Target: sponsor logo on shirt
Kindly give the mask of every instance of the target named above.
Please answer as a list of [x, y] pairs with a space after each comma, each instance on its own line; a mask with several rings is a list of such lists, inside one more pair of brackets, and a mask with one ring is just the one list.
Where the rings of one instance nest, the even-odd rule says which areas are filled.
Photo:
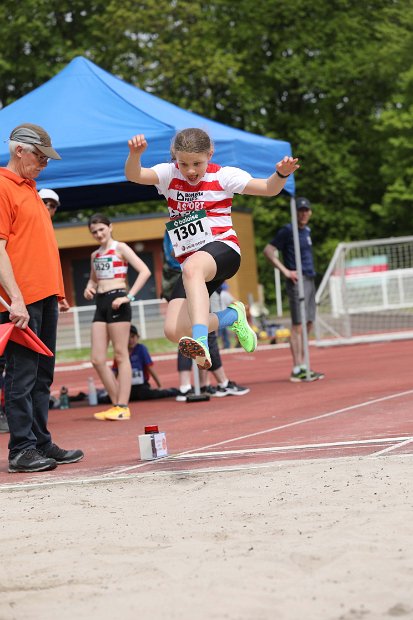
[[179, 202], [188, 202], [197, 201], [199, 197], [203, 195], [204, 191], [194, 192], [182, 192], [178, 191], [177, 194], [176, 200]]

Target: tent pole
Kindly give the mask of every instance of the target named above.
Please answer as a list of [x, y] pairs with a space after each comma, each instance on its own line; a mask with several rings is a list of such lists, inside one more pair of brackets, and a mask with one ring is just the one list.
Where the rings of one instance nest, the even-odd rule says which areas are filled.
[[[281, 282], [281, 275], [279, 269], [275, 268], [274, 269], [275, 296], [276, 302], [277, 318], [281, 318], [283, 315], [282, 301]], [[278, 259], [279, 254], [278, 250], [275, 250], [275, 255]]]
[[205, 393], [201, 393], [200, 386], [200, 380], [199, 369], [194, 359], [192, 365], [194, 385], [194, 393], [187, 395], [186, 400], [188, 402], [199, 402], [211, 400], [209, 394]]
[[199, 370], [195, 362], [195, 360], [193, 360], [192, 364], [193, 368], [194, 386], [194, 391], [195, 395], [199, 396], [201, 392], [200, 391], [200, 383]]
[[292, 195], [290, 202], [291, 218], [293, 234], [295, 258], [296, 260], [296, 268], [298, 276], [298, 289], [300, 309], [302, 332], [304, 359], [306, 366], [306, 380], [310, 382], [310, 363], [308, 337], [305, 304], [304, 288], [301, 257], [298, 226], [296, 206], [295, 198]]

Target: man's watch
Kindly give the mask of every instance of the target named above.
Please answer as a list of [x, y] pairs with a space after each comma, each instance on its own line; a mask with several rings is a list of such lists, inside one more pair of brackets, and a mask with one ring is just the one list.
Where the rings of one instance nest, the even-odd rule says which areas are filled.
[[135, 301], [135, 296], [131, 295], [132, 294], [127, 294], [126, 296], [131, 302], [134, 301]]

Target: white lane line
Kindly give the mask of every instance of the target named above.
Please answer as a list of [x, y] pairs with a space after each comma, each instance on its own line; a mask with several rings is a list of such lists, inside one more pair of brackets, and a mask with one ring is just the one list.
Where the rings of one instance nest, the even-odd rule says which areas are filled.
[[101, 477], [69, 478], [54, 480], [48, 480], [33, 483], [27, 482], [0, 486], [0, 493], [4, 491], [11, 491], [50, 487], [72, 485], [100, 484], [111, 482], [118, 482], [143, 479], [143, 478], [164, 477], [188, 475], [209, 474], [261, 469], [274, 467], [279, 468], [291, 466], [292, 461], [278, 461], [269, 463], [234, 465], [225, 465], [214, 467], [208, 467], [196, 469], [162, 470], [120, 476], [113, 472], [106, 478]]
[[103, 474], [103, 476], [107, 476], [125, 473], [126, 472], [131, 471], [145, 467], [145, 466], [157, 464], [172, 460], [181, 454], [177, 455], [171, 455], [157, 459], [141, 462], [135, 465], [126, 467], [110, 472], [107, 474]]
[[210, 452], [200, 452], [188, 454], [180, 454], [170, 457], [175, 460], [187, 459], [197, 457], [225, 456], [232, 455], [270, 453], [274, 452], [297, 451], [303, 451], [313, 449], [327, 449], [332, 447], [351, 446], [389, 443], [402, 442], [400, 445], [413, 441], [413, 437], [404, 437], [395, 437], [379, 438], [360, 440], [354, 440], [313, 444], [288, 445], [260, 448], [251, 448], [235, 450], [229, 450]]
[[343, 413], [361, 408], [403, 396], [413, 394], [413, 390], [408, 390], [408, 391], [397, 393], [389, 396], [367, 401], [354, 405], [326, 413], [285, 424], [246, 435], [239, 436], [234, 438], [186, 451], [185, 451], [180, 454], [189, 454], [201, 450], [212, 448], [257, 436], [292, 427], [297, 426], [337, 415]]
[[[413, 394], [413, 389], [408, 391], [397, 393], [384, 397], [363, 402], [347, 407], [309, 418], [307, 418], [267, 429], [246, 435], [244, 435], [199, 447], [190, 450], [184, 451], [174, 456], [174, 458], [180, 458], [186, 455], [236, 442], [241, 440], [250, 438], [289, 428], [316, 421], [358, 409], [404, 396]], [[121, 473], [142, 467], [139, 463], [138, 465], [120, 469], [117, 473]], [[166, 457], [167, 460], [172, 457]]]
[[380, 451], [374, 453], [370, 455], [370, 457], [374, 457], [379, 456], [383, 454], [388, 453], [396, 449], [399, 449], [407, 445], [413, 441], [413, 437], [408, 437], [410, 438], [406, 438], [406, 440], [401, 443], [395, 444], [397, 445], [390, 446]]
[[[24, 483], [0, 486], [0, 492], [24, 490], [29, 490], [40, 488], [75, 485], [104, 484], [115, 482], [125, 482], [133, 480], [138, 480], [147, 478], [181, 476], [197, 476], [201, 474], [205, 474], [228, 473], [242, 471], [251, 471], [263, 469], [278, 468], [278, 469], [305, 464], [322, 462], [333, 462], [337, 460], [334, 456], [324, 459], [307, 459], [304, 461], [299, 459], [284, 461], [272, 461], [267, 463], [219, 466], [193, 469], [165, 470], [154, 471], [120, 476], [115, 473], [107, 477], [90, 477], [70, 479], [49, 480], [35, 483]], [[404, 459], [411, 459], [413, 455], [411, 454], [392, 455], [393, 458]], [[353, 458], [359, 460], [360, 456], [350, 456], [349, 459]], [[361, 458], [372, 458], [369, 456]]]

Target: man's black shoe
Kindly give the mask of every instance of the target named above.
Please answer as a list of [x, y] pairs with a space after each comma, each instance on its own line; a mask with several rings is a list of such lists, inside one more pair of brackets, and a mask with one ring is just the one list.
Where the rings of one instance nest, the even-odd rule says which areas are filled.
[[57, 463], [55, 459], [46, 457], [36, 449], [26, 449], [17, 454], [15, 457], [9, 460], [9, 466], [8, 470], [10, 473], [27, 472], [37, 472], [56, 469]]
[[77, 462], [83, 459], [84, 455], [83, 451], [79, 450], [65, 450], [52, 443], [48, 449], [40, 450], [38, 451], [44, 456], [55, 460], [59, 464], [68, 464]]

